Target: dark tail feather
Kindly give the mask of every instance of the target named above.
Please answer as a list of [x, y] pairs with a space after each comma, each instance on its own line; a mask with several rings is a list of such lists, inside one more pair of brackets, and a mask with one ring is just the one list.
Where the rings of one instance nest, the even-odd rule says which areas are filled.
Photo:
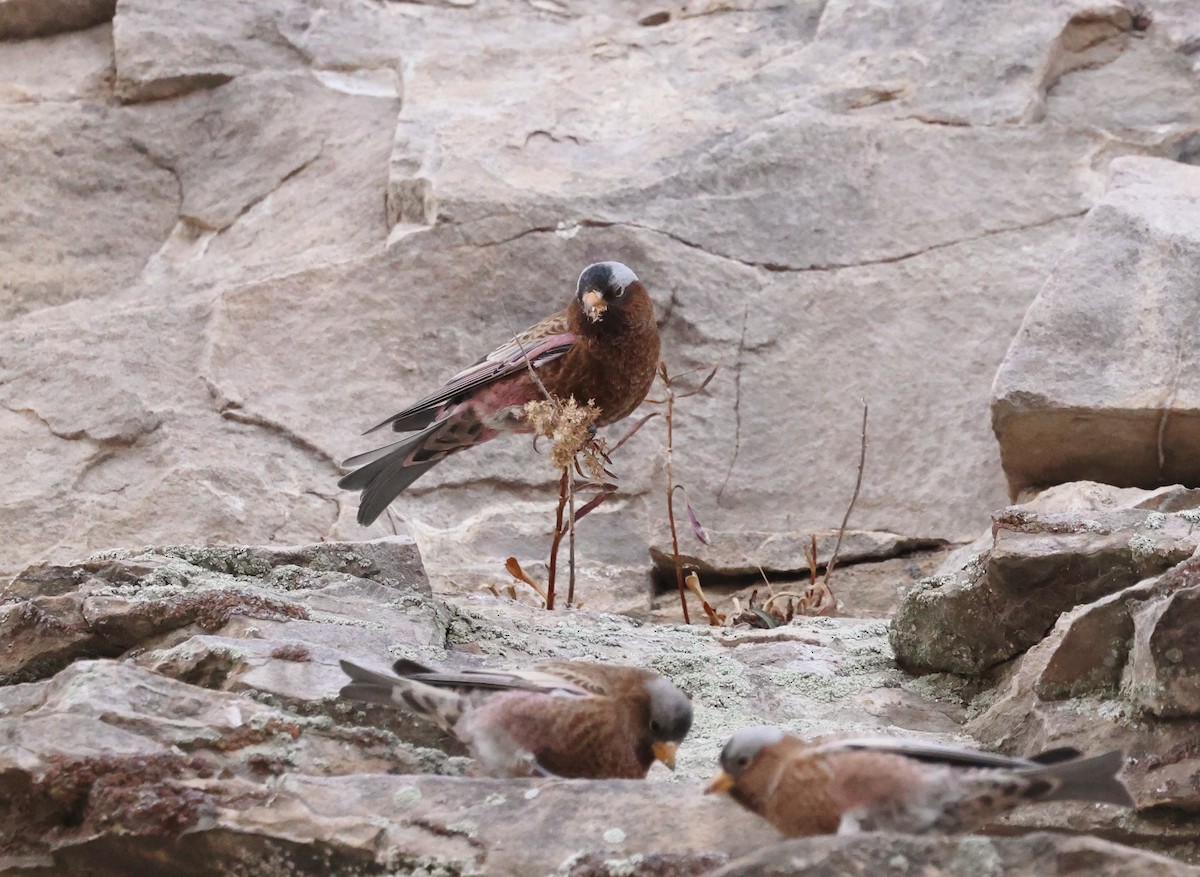
[[1125, 763], [1124, 752], [1112, 751], [1101, 755], [1058, 763], [1027, 773], [1033, 782], [1029, 793], [1038, 800], [1049, 801], [1061, 801], [1070, 800], [1114, 804], [1129, 807], [1134, 807], [1136, 803], [1119, 775]]
[[397, 702], [392, 695], [398, 681], [392, 677], [365, 668], [345, 660], [338, 661], [342, 669], [353, 681], [338, 692], [343, 699], [348, 699], [395, 706]]
[[1047, 766], [1057, 764], [1079, 758], [1084, 754], [1081, 751], [1072, 747], [1057, 747], [1029, 757], [1029, 760], [1038, 764]]
[[461, 691], [497, 691], [516, 690], [543, 691], [547, 690], [546, 683], [538, 684], [522, 677], [518, 674], [501, 671], [471, 670], [457, 671], [432, 668], [407, 659], [399, 659], [393, 665], [393, 670], [397, 675], [421, 684], [441, 688], [452, 688]]
[[366, 430], [363, 434], [370, 434], [389, 425], [394, 432], [409, 432], [423, 429], [432, 424], [440, 408], [440, 403], [431, 407], [415, 410], [410, 409], [390, 417]]
[[337, 485], [344, 489], [362, 491], [357, 517], [358, 523], [364, 526], [372, 524], [394, 499], [416, 480], [438, 462], [440, 458], [431, 461], [406, 465], [406, 461], [416, 446], [426, 438], [423, 432], [412, 441], [404, 443], [383, 457], [369, 463], [341, 478]]
[[392, 666], [393, 672], [402, 677], [410, 677], [419, 674], [431, 673], [435, 672], [433, 668], [408, 659], [401, 658], [394, 662]]
[[339, 691], [339, 695], [344, 699], [394, 706], [402, 705], [430, 719], [451, 733], [462, 713], [463, 702], [457, 694], [367, 669], [345, 660], [340, 660], [340, 667], [353, 680]]

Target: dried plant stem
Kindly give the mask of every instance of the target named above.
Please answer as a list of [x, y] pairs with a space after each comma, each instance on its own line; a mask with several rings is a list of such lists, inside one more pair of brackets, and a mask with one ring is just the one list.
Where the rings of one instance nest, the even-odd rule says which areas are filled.
[[558, 551], [564, 532], [563, 520], [568, 494], [568, 475], [569, 467], [564, 467], [559, 486], [559, 499], [556, 512], [555, 532], [552, 541], [548, 570], [548, 577], [546, 597], [546, 610], [553, 610], [554, 606]]
[[567, 466], [565, 472], [567, 479], [567, 492], [569, 507], [569, 514], [567, 520], [567, 525], [569, 532], [569, 579], [567, 603], [568, 608], [574, 606], [575, 598], [576, 570], [575, 537], [575, 497], [574, 466]]
[[660, 363], [660, 374], [666, 387], [666, 408], [665, 419], [667, 426], [666, 468], [667, 482], [667, 503], [669, 524], [671, 533], [674, 564], [684, 623], [690, 625], [690, 617], [687, 602], [685, 584], [673, 503], [675, 488], [673, 473], [673, 414], [675, 395], [665, 365]]
[[841, 523], [833, 552], [827, 565], [824, 577], [824, 585], [832, 597], [832, 592], [829, 588], [829, 581], [836, 563], [845, 532], [853, 509], [859, 495], [865, 467], [865, 459], [867, 448], [867, 424], [869, 407], [867, 402], [863, 400], [860, 455], [855, 486], [851, 499]]

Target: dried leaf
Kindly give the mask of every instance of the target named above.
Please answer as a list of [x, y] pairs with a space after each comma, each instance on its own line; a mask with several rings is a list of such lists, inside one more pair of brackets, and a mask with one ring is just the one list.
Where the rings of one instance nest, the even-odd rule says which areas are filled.
[[712, 626], [720, 626], [725, 620], [724, 616], [720, 615], [706, 599], [702, 590], [698, 574], [694, 571], [688, 573], [685, 579], [685, 584], [690, 591], [701, 601], [702, 607]]
[[531, 577], [524, 571], [519, 562], [515, 557], [509, 556], [505, 562], [505, 568], [508, 573], [518, 580], [532, 587], [541, 597], [543, 602], [547, 602], [547, 595], [543, 588]]
[[615, 493], [615, 489], [602, 491], [586, 503], [577, 509], [575, 515], [575, 521], [577, 522], [594, 509], [598, 507]]
[[753, 612], [756, 617], [762, 621], [764, 627], [771, 629], [779, 626], [779, 621], [770, 614], [760, 609], [752, 609]]

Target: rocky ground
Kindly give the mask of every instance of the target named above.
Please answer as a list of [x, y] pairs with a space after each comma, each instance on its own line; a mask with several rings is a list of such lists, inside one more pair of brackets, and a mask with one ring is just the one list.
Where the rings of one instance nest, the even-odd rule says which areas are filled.
[[[1191, 644], [1163, 640], [1178, 612], [1146, 611], [1157, 600], [1185, 597], [1194, 559], [1120, 593], [1137, 593], [1133, 617], [1154, 617], [1151, 628], [1134, 633], [1125, 676], [1110, 660], [1087, 663], [1087, 687], [1065, 688], [1060, 653], [1091, 659], [1063, 646], [1092, 607], [1066, 614], [1049, 637], [998, 673], [911, 676], [896, 665], [912, 664], [903, 638], [910, 605], [927, 607], [949, 574], [925, 580], [911, 591], [890, 636], [885, 620], [809, 617], [772, 629], [669, 625], [582, 610], [554, 614], [488, 595], [449, 603], [434, 600], [411, 538], [391, 537], [368, 543], [329, 543], [288, 549], [168, 547], [106, 552], [77, 565], [32, 567], [0, 593], [0, 868], [19, 874], [484, 874], [643, 875], [719, 873], [865, 873], [884, 854], [895, 874], [900, 859], [957, 873], [955, 863], [977, 862], [980, 874], [1075, 873], [1200, 873], [1133, 848], [1067, 835], [1026, 835], [1036, 829], [1087, 833], [1191, 859], [1195, 842], [1197, 722], [1188, 711], [1196, 680]], [[809, 737], [829, 733], [906, 733], [942, 741], [971, 742], [970, 734], [999, 749], [1028, 751], [1068, 743], [1092, 750], [1122, 746], [1132, 756], [1126, 775], [1140, 807], [1129, 813], [1098, 805], [1034, 807], [993, 828], [994, 837], [936, 842], [901, 837], [867, 843], [823, 841], [778, 848], [774, 830], [728, 801], [701, 793], [730, 732], [757, 723], [781, 724]], [[696, 719], [673, 776], [658, 765], [646, 782], [491, 780], [474, 777], [459, 744], [401, 711], [338, 701], [341, 656], [381, 667], [398, 656], [456, 664], [527, 664], [545, 657], [589, 657], [642, 664], [668, 675], [695, 697]], [[1169, 666], [1173, 687], [1146, 686], [1162, 648], [1184, 653]], [[1156, 508], [1200, 505], [1190, 491], [1156, 496]], [[1039, 870], [1051, 853], [1062, 863], [1058, 872]], [[921, 670], [933, 670], [938, 658], [926, 650]], [[1151, 691], [1177, 700], [1147, 704]], [[1096, 680], [1094, 668], [1103, 666], [1113, 680]], [[1049, 513], [1013, 509], [1011, 518]], [[943, 636], [950, 657], [961, 651]]]
[[[950, 0], [526, 0], [0, 1], [0, 458], [0, 870], [23, 875], [233, 874], [616, 875], [1200, 875], [1200, 655], [1195, 606], [1200, 581], [1200, 297], [1200, 17], [1193, 0], [1009, 0], [966, 7]], [[367, 446], [358, 433], [566, 299], [580, 267], [602, 257], [630, 263], [654, 295], [670, 370], [720, 368], [707, 390], [678, 404], [674, 471], [712, 538], [706, 547], [683, 532], [683, 554], [722, 613], [807, 584], [806, 544], [827, 564], [855, 481], [861, 399], [871, 408], [864, 485], [831, 582], [839, 613], [773, 627], [680, 625], [665, 504], [663, 421], [653, 419], [615, 457], [621, 491], [580, 525], [580, 609], [547, 615], [503, 570], [509, 555], [543, 581], [555, 475], [522, 439], [500, 441], [437, 467], [368, 531], [353, 523], [354, 497], [336, 489], [339, 460]], [[729, 733], [762, 721], [803, 733], [902, 733], [1023, 753], [1058, 745], [1125, 749], [1136, 807], [1032, 806], [972, 837], [788, 841], [728, 801], [699, 794]], [[673, 776], [657, 765], [646, 782], [502, 781], [474, 777], [458, 744], [401, 712], [338, 702], [342, 656], [382, 667], [400, 655], [455, 664], [525, 663], [552, 656], [631, 660], [668, 674], [694, 696], [698, 715]]]

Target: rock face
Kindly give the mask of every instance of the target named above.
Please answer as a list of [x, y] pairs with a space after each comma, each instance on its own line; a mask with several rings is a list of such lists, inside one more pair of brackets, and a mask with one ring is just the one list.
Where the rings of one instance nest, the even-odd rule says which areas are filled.
[[[796, 2], [228, 0], [0, 0], [0, 460], [0, 869], [31, 877], [154, 873], [615, 875], [937, 873], [1192, 873], [1143, 853], [1079, 837], [823, 840], [783, 844], [764, 822], [700, 790], [729, 734], [747, 724], [776, 723], [802, 735], [904, 733], [1025, 752], [1058, 745], [1126, 749], [1137, 813], [1060, 805], [1021, 811], [994, 831], [1084, 831], [1184, 854], [1198, 842], [1200, 699], [1198, 508], [1195, 490], [1068, 485], [993, 515], [991, 532], [963, 549], [1012, 490], [1093, 472], [1119, 485], [1197, 484], [1193, 387], [1200, 140], [1200, 25], [1191, 0], [1005, 0], [970, 9], [953, 0], [800, 0]], [[525, 439], [501, 440], [437, 467], [367, 531], [354, 524], [354, 497], [336, 489], [340, 460], [367, 447], [358, 433], [565, 301], [586, 262], [616, 258], [631, 264], [655, 296], [667, 364], [681, 396], [719, 363], [706, 391], [679, 399], [672, 420], [677, 503], [689, 502], [715, 542], [683, 549], [711, 589], [758, 589], [764, 573], [785, 592], [806, 575], [805, 544], [825, 563], [855, 483], [861, 397], [872, 406], [864, 481], [833, 586], [843, 610], [873, 618], [804, 618], [763, 630], [651, 624], [654, 591], [674, 572], [665, 520], [664, 419], [655, 417], [614, 456], [621, 491], [583, 520], [578, 543], [581, 609], [552, 615], [504, 598], [507, 555], [544, 580], [556, 475]], [[657, 768], [643, 784], [477, 779], [459, 742], [401, 711], [339, 702], [340, 657], [382, 667], [399, 657], [470, 667], [564, 657], [636, 662], [668, 675], [695, 697], [696, 721], [672, 778]], [[992, 390], [1000, 459], [985, 420], [989, 382], [1040, 287]]]
[[961, 552], [951, 556], [938, 574], [915, 585], [904, 597], [892, 625], [892, 641], [900, 664], [914, 673], [943, 671], [977, 676], [1037, 643], [1063, 612], [1121, 591], [1187, 560], [1200, 548], [1200, 490], [1139, 496], [1136, 507], [1121, 507], [1112, 492], [1099, 487], [1105, 507], [1071, 509], [1071, 486], [1039, 499], [1037, 506], [1013, 506], [994, 514], [991, 532]]
[[1053, 483], [1090, 479], [1118, 485], [1148, 487], [1172, 483], [1200, 484], [1200, 363], [1194, 342], [1200, 307], [1200, 170], [1150, 158], [1123, 158], [1113, 162], [1109, 191], [1088, 217], [1029, 311], [998, 373], [993, 390], [993, 423], [1012, 493]]
[[[289, 875], [412, 871], [450, 874], [613, 875], [702, 874], [727, 864], [734, 875], [755, 868], [872, 868], [880, 855], [941, 867], [978, 858], [1020, 873], [1034, 854], [1136, 869], [1153, 860], [1133, 851], [1071, 837], [981, 840], [843, 839], [780, 847], [774, 830], [727, 799], [701, 794], [727, 736], [747, 724], [776, 723], [802, 735], [906, 733], [944, 742], [962, 739], [963, 689], [949, 678], [911, 679], [896, 668], [882, 621], [802, 618], [770, 631], [654, 624], [592, 612], [550, 613], [490, 597], [442, 604], [432, 597], [411, 538], [396, 536], [368, 543], [256, 548], [159, 547], [102, 553], [80, 564], [32, 567], [0, 593], [0, 866], [22, 875], [237, 872]], [[1144, 813], [1068, 805], [1030, 807], [995, 830], [1082, 829], [1142, 843], [1177, 846], [1195, 841], [1194, 825], [1156, 817], [1155, 804], [1190, 812], [1200, 809], [1192, 747], [1197, 725], [1189, 604], [1200, 567], [1193, 560], [1129, 592], [1115, 615], [1097, 604], [1097, 642], [1108, 643], [1130, 629], [1129, 648], [1110, 655], [1143, 668], [1120, 683], [1121, 706], [1081, 708], [1091, 698], [1117, 698], [1113, 684], [1082, 672], [1073, 684], [1059, 654], [1075, 655], [1081, 615], [1065, 614], [1051, 637], [1030, 650], [1001, 686], [972, 705], [971, 731], [995, 747], [1026, 751], [1058, 745], [1129, 750], [1126, 777]], [[523, 666], [544, 658], [593, 658], [651, 666], [692, 694], [697, 716], [672, 776], [657, 766], [644, 783], [479, 779], [459, 742], [403, 711], [339, 701], [342, 657], [382, 667], [398, 656], [456, 666]]]
[[[1190, 812], [1200, 805], [1200, 763], [1194, 743], [1200, 733], [1200, 657], [1197, 653], [1195, 602], [1200, 591], [1200, 556], [1195, 539], [1200, 530], [1200, 498], [1195, 491], [1175, 487], [1148, 492], [1082, 482], [1052, 488], [1026, 504], [997, 512], [994, 531], [946, 562], [940, 574], [915, 586], [903, 599], [890, 635], [898, 663], [916, 672], [947, 671], [979, 677], [984, 691], [971, 703], [966, 730], [989, 746], [1024, 753], [1068, 744], [1087, 751], [1124, 750], [1130, 758], [1124, 777], [1141, 803], [1151, 798], [1164, 807], [1133, 819], [1074, 814], [1066, 822], [1077, 830], [1104, 831], [1116, 839], [1143, 840], [1149, 835], [1179, 840], [1190, 832], [1170, 811]], [[1027, 826], [1032, 823], [1017, 813], [1008, 824]]]
[[[724, 799], [701, 794], [727, 736], [745, 724], [778, 723], [814, 736], [837, 730], [877, 734], [891, 728], [946, 741], [957, 735], [963, 709], [951, 695], [925, 683], [911, 683], [894, 667], [882, 622], [810, 618], [767, 632], [646, 624], [615, 615], [546, 612], [487, 597], [452, 605], [433, 600], [411, 538], [389, 537], [375, 542], [276, 548], [161, 547], [104, 553], [77, 565], [33, 567], [0, 593], [0, 865], [24, 874], [125, 874], [178, 865], [182, 874], [247, 869], [254, 873], [372, 873], [424, 865], [450, 873], [602, 874], [600, 862], [638, 856], [683, 870], [628, 873], [700, 873], [776, 840], [771, 827]], [[645, 783], [473, 780], [460, 743], [403, 711], [338, 701], [341, 657], [383, 667], [399, 656], [454, 665], [526, 665], [547, 657], [592, 658], [648, 665], [671, 677], [695, 698], [696, 719], [672, 778], [657, 768]]]
[[[1093, 0], [1010, 0], [964, 16], [957, 4], [911, 0], [774, 3], [530, 2], [371, 3], [349, 0], [190, 3], [3, 0], [0, 4], [0, 173], [13, 186], [0, 209], [0, 451], [17, 477], [0, 494], [0, 575], [118, 545], [187, 541], [271, 543], [368, 538], [393, 532], [387, 519], [366, 533], [351, 522], [354, 497], [336, 489], [337, 461], [365, 447], [357, 433], [564, 301], [581, 266], [596, 258], [622, 258], [642, 275], [656, 299], [671, 371], [722, 364], [707, 393], [683, 401], [676, 416], [676, 469], [705, 525], [720, 533], [806, 532], [836, 527], [854, 484], [858, 397], [872, 402], [871, 451], [854, 525], [907, 540], [962, 540], [981, 527], [1006, 490], [982, 412], [988, 383], [1031, 298], [1104, 188], [1111, 158], [1129, 153], [1193, 162], [1200, 114], [1191, 50], [1197, 31], [1186, 2], [1160, 0], [1137, 7]], [[503, 580], [495, 545], [533, 569], [547, 556], [554, 474], [523, 440], [505, 440], [438, 467], [393, 509], [417, 535], [440, 593]], [[644, 545], [663, 543], [662, 429], [656, 420], [617, 455], [623, 493], [587, 520], [580, 533], [581, 580], [590, 606], [647, 611], [652, 577]], [[1189, 169], [1164, 162], [1163, 179]]]

